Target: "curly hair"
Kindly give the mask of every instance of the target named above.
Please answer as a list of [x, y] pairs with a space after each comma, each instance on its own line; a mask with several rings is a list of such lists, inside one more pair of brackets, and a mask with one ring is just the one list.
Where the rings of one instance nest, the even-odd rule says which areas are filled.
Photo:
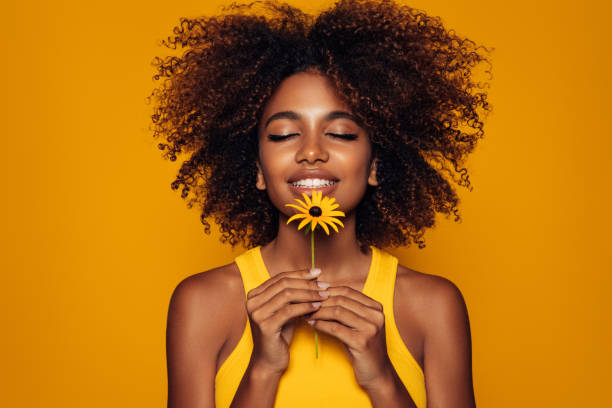
[[380, 247], [416, 244], [425, 248], [424, 231], [435, 224], [436, 211], [461, 220], [458, 210], [459, 199], [451, 182], [471, 190], [468, 172], [462, 165], [484, 134], [482, 119], [490, 110], [485, 89], [489, 84], [474, 81], [473, 68], [484, 62], [491, 67], [486, 55], [491, 51], [444, 28], [440, 19], [392, 1], [342, 0], [314, 17], [288, 4], [268, 1], [229, 5], [219, 16], [180, 19], [171, 36], [160, 43], [170, 49], [188, 48], [181, 56], [156, 57], [152, 63], [157, 69], [153, 79], [162, 81], [147, 99], [156, 101], [152, 116], [154, 136], [164, 139], [158, 145], [164, 158], [175, 162], [177, 155], [188, 153], [171, 187], [175, 190], [180, 188], [189, 208], [198, 202], [205, 231], [210, 234], [210, 220], [219, 224], [222, 242], [241, 243], [247, 248], [268, 243], [277, 235], [278, 213], [265, 192], [255, 188], [258, 148], [257, 125], [267, 101], [284, 78], [313, 68], [329, 78], [339, 95], [366, 129], [377, 164], [378, 187], [369, 187], [356, 212], [356, 235], [362, 248], [372, 245]]

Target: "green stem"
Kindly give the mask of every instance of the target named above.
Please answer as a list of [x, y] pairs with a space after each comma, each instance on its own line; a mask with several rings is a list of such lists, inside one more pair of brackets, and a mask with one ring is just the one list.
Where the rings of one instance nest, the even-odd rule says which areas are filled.
[[[314, 234], [314, 230], [311, 230], [311, 250], [312, 268], [315, 268], [315, 263]], [[317, 360], [318, 358], [318, 334], [316, 329], [314, 329], [315, 337], [315, 354]]]
[[311, 231], [311, 246], [312, 264], [312, 268], [315, 268], [315, 260], [314, 255], [315, 257], [314, 248], [314, 231]]

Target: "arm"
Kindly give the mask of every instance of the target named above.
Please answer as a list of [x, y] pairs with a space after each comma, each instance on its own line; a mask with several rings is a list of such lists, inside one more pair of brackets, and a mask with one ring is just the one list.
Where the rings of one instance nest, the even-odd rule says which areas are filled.
[[259, 368], [251, 361], [242, 379], [232, 402], [229, 408], [273, 408], [278, 386], [282, 374], [270, 372], [262, 368]]
[[214, 379], [217, 354], [223, 344], [224, 338], [219, 315], [213, 312], [216, 298], [214, 287], [214, 281], [211, 277], [205, 274], [195, 275], [184, 280], [175, 288], [170, 301], [167, 323], [166, 338], [166, 343], [168, 378], [168, 408], [214, 408]]
[[471, 335], [467, 308], [460, 290], [451, 281], [437, 276], [432, 286], [427, 318], [424, 324], [425, 329], [424, 360], [428, 408], [452, 407], [457, 408], [475, 408], [472, 374]]
[[216, 373], [217, 360], [222, 347], [228, 339], [235, 324], [245, 323], [244, 308], [244, 289], [238, 268], [234, 263], [225, 266], [191, 276], [183, 280], [175, 289], [170, 300], [167, 325], [166, 340], [168, 376], [168, 408], [213, 408], [215, 404], [214, 386]]
[[414, 402], [391, 363], [390, 362], [388, 375], [384, 378], [382, 378], [379, 384], [367, 389], [366, 390], [372, 404], [373, 408], [417, 408]]

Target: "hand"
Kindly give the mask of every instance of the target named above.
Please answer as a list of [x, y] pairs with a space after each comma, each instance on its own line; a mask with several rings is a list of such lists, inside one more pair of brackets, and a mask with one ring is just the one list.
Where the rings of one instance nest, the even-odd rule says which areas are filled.
[[346, 286], [329, 287], [329, 297], [323, 301], [321, 307], [310, 317], [308, 322], [316, 329], [333, 336], [344, 343], [353, 367], [358, 384], [367, 390], [379, 382], [388, 380], [394, 371], [386, 350], [385, 330], [383, 308], [381, 304], [358, 291]]
[[[289, 362], [289, 345], [293, 336], [295, 318], [312, 313], [320, 307], [320, 303], [324, 298], [319, 293], [322, 289], [315, 280], [320, 273], [320, 268], [311, 270], [303, 270], [280, 273], [248, 292], [246, 306], [250, 322], [254, 345], [251, 359], [252, 363], [270, 373], [281, 374], [286, 370]], [[330, 285], [320, 282], [324, 288]]]

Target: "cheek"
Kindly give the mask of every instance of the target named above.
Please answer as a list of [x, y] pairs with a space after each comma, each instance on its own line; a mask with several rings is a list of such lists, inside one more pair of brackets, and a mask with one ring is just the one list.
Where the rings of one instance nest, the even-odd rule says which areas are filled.
[[352, 149], [346, 151], [337, 158], [342, 161], [342, 167], [345, 173], [344, 176], [345, 180], [350, 187], [350, 190], [347, 190], [343, 198], [345, 207], [354, 208], [360, 203], [364, 196], [367, 188], [367, 182], [370, 170], [370, 151], [369, 146], [356, 146]]
[[351, 149], [343, 152], [337, 157], [342, 161], [344, 169], [347, 171], [347, 176], [356, 181], [362, 181], [367, 182], [367, 178], [369, 174], [370, 164], [370, 150], [369, 146], [364, 146], [358, 145]]
[[284, 178], [286, 173], [286, 169], [293, 163], [293, 155], [283, 149], [265, 148], [260, 150], [259, 157], [264, 177], [267, 180], [275, 180]]

